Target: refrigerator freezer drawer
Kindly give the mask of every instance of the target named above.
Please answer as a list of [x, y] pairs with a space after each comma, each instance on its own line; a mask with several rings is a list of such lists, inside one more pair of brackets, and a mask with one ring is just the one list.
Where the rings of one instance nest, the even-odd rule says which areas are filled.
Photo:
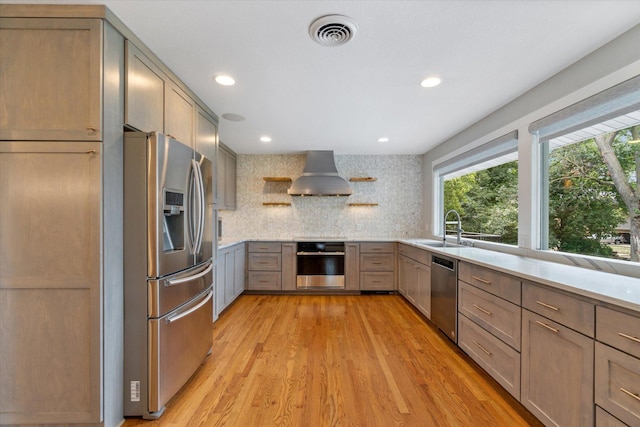
[[212, 315], [212, 302], [213, 288], [208, 289], [185, 306], [159, 319], [150, 319], [148, 323], [149, 351], [149, 413], [162, 412], [166, 403], [174, 396], [198, 368], [212, 347], [212, 334], [213, 330]]
[[159, 318], [178, 307], [194, 298], [213, 285], [213, 260], [207, 262], [187, 270], [159, 279], [148, 279], [148, 318]]

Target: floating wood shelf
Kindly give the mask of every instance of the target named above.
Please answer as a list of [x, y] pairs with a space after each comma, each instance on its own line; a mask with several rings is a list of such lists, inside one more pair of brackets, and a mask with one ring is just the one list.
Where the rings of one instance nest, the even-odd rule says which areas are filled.
[[291, 182], [292, 180], [291, 178], [287, 177], [263, 177], [263, 180], [267, 182]]
[[291, 203], [287, 202], [263, 202], [263, 206], [291, 206]]
[[372, 207], [378, 206], [378, 203], [349, 203], [349, 206], [359, 207], [363, 206]]
[[373, 177], [351, 177], [349, 180], [349, 181], [354, 182], [373, 182], [377, 180], [377, 178]]

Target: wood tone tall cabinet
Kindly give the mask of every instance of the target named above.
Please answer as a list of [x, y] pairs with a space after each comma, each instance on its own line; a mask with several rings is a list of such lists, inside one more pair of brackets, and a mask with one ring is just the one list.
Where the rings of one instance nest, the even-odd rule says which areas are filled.
[[[55, 425], [117, 426], [123, 419], [123, 213], [123, 131], [126, 123], [135, 123], [142, 129], [165, 129], [165, 113], [180, 120], [174, 132], [215, 160], [217, 145], [217, 118], [107, 7], [96, 5], [46, 5], [0, 4], [0, 199], [0, 338], [0, 425]], [[150, 92], [140, 92], [142, 85], [127, 86], [136, 74], [161, 78]], [[166, 103], [166, 99], [177, 101], [173, 106]]]
[[0, 75], [0, 139], [0, 196], [4, 202], [0, 206], [0, 416], [0, 424], [42, 424], [46, 423], [99, 425], [118, 422], [122, 417], [121, 383], [122, 345], [122, 151], [124, 39], [105, 19], [105, 8], [80, 6], [58, 7], [19, 5], [0, 5], [0, 59], [3, 71]]

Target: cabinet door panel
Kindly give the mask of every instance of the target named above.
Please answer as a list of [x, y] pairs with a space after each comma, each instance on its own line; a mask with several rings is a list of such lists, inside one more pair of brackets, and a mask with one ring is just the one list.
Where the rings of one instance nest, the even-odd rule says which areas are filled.
[[235, 267], [234, 284], [235, 292], [235, 297], [239, 296], [244, 290], [245, 286], [245, 247], [244, 243], [239, 245], [234, 248], [235, 258], [234, 263]]
[[125, 97], [126, 101], [125, 108], [125, 123], [141, 131], [149, 132], [153, 131], [164, 132], [165, 74], [131, 43], [127, 41], [126, 49]]
[[597, 404], [629, 425], [640, 425], [640, 360], [601, 343], [596, 343], [596, 362], [595, 373], [596, 377], [595, 398]]
[[416, 262], [413, 266], [416, 270], [417, 290], [417, 298], [416, 296], [417, 307], [426, 317], [430, 319], [431, 305], [431, 267]]
[[3, 18], [0, 24], [0, 60], [2, 67], [0, 74], [0, 90], [3, 100], [0, 104], [0, 140], [101, 141], [102, 116], [101, 112], [102, 90], [101, 72], [102, 60], [102, 22], [98, 19], [45, 19]]
[[194, 147], [194, 131], [195, 109], [195, 102], [181, 89], [168, 79], [166, 86], [165, 127], [165, 133], [170, 136], [188, 146]]
[[297, 247], [297, 243], [282, 243], [282, 289], [289, 291], [296, 289], [297, 281], [296, 277], [297, 265], [296, 266], [297, 258], [296, 253]]
[[356, 290], [360, 289], [359, 258], [359, 243], [345, 243], [345, 274], [346, 290]]
[[521, 403], [546, 425], [553, 426], [593, 426], [594, 380], [593, 376], [594, 358], [594, 344], [593, 340], [579, 333], [527, 310], [522, 309], [522, 378]]
[[520, 350], [521, 340], [521, 308], [509, 302], [459, 280], [458, 295], [458, 310], [469, 318], [516, 350]]
[[98, 422], [100, 415], [101, 270], [100, 266], [101, 194], [101, 143], [0, 142], [0, 200], [9, 201], [0, 205], [0, 326], [0, 424]]

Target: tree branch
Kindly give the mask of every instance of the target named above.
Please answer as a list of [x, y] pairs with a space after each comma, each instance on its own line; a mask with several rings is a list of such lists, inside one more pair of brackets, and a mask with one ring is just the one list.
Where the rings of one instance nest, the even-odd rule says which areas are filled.
[[612, 147], [612, 143], [618, 133], [617, 131], [611, 133], [599, 135], [594, 138], [596, 144], [602, 156], [615, 186], [622, 198], [629, 211], [632, 212], [635, 210], [635, 195], [633, 190], [629, 184], [625, 173]]

